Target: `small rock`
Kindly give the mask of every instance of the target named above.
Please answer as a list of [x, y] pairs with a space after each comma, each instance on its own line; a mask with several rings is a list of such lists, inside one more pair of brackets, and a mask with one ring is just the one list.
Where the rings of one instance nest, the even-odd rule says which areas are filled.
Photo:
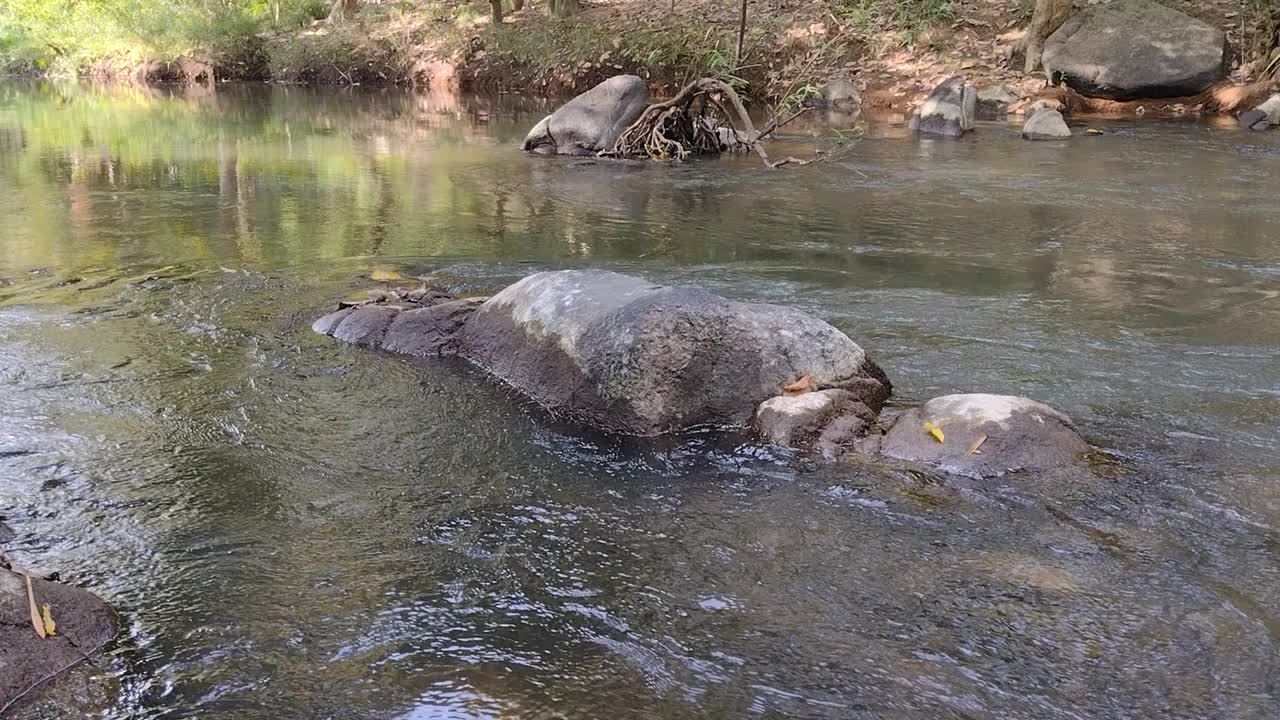
[[755, 428], [762, 437], [772, 443], [786, 447], [819, 449], [828, 454], [834, 454], [839, 448], [866, 434], [875, 414], [850, 391], [839, 389], [829, 389], [821, 391], [773, 397], [760, 404], [755, 416]]
[[925, 135], [934, 135], [948, 137], [959, 137], [974, 128], [977, 94], [974, 88], [966, 83], [963, 77], [955, 76], [938, 85], [928, 96], [908, 123], [908, 128]]
[[1041, 140], [1063, 140], [1072, 138], [1072, 134], [1061, 113], [1056, 110], [1045, 108], [1040, 108], [1025, 121], [1022, 131], [1023, 139], [1036, 141]]
[[847, 110], [857, 108], [861, 103], [861, 97], [854, 83], [847, 78], [835, 78], [820, 86], [817, 93], [805, 98], [805, 104], [814, 107], [824, 109], [840, 109]]
[[1248, 114], [1256, 114], [1254, 122], [1250, 124], [1250, 128], [1261, 122], [1265, 121], [1267, 125], [1274, 126], [1280, 125], [1280, 94], [1275, 94]]
[[[1078, 433], [1069, 417], [1047, 405], [1022, 397], [984, 394], [959, 394], [936, 398], [919, 407], [903, 413], [883, 438], [882, 453], [890, 457], [931, 465], [948, 472], [973, 478], [993, 477], [1017, 470], [1040, 471], [1061, 468], [1081, 462], [1091, 448]], [[925, 427], [926, 422], [943, 433], [944, 441], [940, 442]], [[969, 452], [982, 436], [986, 437], [973, 452]]]
[[998, 119], [1007, 115], [1009, 106], [1022, 98], [1003, 85], [988, 86], [976, 91], [976, 117], [981, 119], [992, 120]]

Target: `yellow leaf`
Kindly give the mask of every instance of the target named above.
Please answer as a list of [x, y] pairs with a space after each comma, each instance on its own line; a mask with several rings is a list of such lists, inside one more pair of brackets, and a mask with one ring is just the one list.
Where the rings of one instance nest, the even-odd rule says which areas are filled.
[[32, 583], [30, 575], [25, 575], [26, 580], [27, 592], [32, 623], [37, 635], [43, 639], [46, 637], [46, 631], [34, 598]]
[[931, 422], [924, 422], [924, 429], [940, 443], [944, 443], [944, 435], [940, 428], [936, 426]]
[[1103, 135], [1104, 133], [1102, 130], [1094, 128], [1089, 128], [1086, 130], [1086, 134], [1091, 135]]
[[49, 604], [46, 603], [42, 605], [42, 618], [44, 628], [48, 636], [52, 636], [56, 635], [56, 624], [52, 617]]
[[390, 282], [403, 280], [405, 278], [394, 270], [374, 270], [370, 276], [372, 280], [380, 282]]

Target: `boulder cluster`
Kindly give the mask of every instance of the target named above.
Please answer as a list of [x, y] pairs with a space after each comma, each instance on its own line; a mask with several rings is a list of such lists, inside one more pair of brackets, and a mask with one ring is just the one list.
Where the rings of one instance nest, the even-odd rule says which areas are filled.
[[626, 435], [649, 436], [694, 429], [750, 429], [767, 442], [837, 458], [847, 453], [920, 463], [959, 476], [988, 477], [1016, 470], [1046, 470], [1081, 463], [1090, 449], [1065, 414], [1026, 398], [982, 394], [944, 396], [907, 411], [885, 411], [893, 387], [888, 377], [857, 343], [828, 323], [791, 307], [731, 301], [699, 288], [661, 286], [637, 277], [596, 270], [568, 270], [533, 274], [486, 298], [457, 298], [425, 289], [375, 293], [367, 302], [347, 303], [316, 321], [313, 330], [353, 344], [419, 357], [455, 355], [470, 361], [556, 415], [599, 430]]

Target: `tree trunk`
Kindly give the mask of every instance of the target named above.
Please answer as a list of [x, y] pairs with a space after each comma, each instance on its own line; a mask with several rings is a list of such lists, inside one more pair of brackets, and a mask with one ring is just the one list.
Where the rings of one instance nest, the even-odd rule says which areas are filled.
[[335, 0], [332, 6], [327, 20], [332, 23], [337, 23], [353, 17], [357, 10], [359, 0]]
[[503, 15], [502, 0], [490, 0], [492, 24], [497, 25], [503, 23]]
[[552, 9], [553, 14], [558, 17], [567, 17], [577, 13], [579, 9], [579, 0], [556, 0]]
[[743, 63], [743, 53], [745, 30], [747, 18], [747, 0], [741, 0], [739, 24], [738, 28], [736, 48], [735, 63], [736, 67], [741, 67]]
[[1036, 0], [1033, 16], [1023, 41], [1025, 52], [1025, 60], [1024, 73], [1031, 73], [1040, 68], [1044, 41], [1065, 22], [1072, 9], [1072, 0]]

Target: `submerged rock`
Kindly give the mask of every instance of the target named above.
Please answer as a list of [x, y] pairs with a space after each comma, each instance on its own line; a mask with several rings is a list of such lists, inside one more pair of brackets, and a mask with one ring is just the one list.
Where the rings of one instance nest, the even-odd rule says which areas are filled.
[[977, 94], [974, 88], [966, 83], [963, 77], [955, 76], [943, 82], [931, 92], [909, 122], [907, 127], [922, 134], [952, 137], [958, 137], [974, 128]]
[[524, 139], [522, 149], [528, 152], [568, 155], [587, 155], [611, 148], [623, 131], [637, 119], [648, 105], [649, 101], [647, 86], [641, 78], [631, 75], [619, 75], [608, 79], [576, 97], [539, 122]]
[[[40, 700], [32, 690], [49, 682], [54, 690], [61, 686], [88, 682], [86, 678], [63, 672], [95, 654], [117, 634], [117, 616], [104, 602], [89, 592], [60, 583], [36, 578], [31, 579], [33, 594], [38, 607], [49, 606], [49, 613], [56, 624], [56, 635], [41, 639], [32, 626], [25, 576], [11, 571], [0, 559], [0, 710], [19, 699], [24, 704]], [[92, 708], [67, 706], [66, 701], [51, 702], [64, 717], [88, 716]], [[71, 693], [76, 698], [84, 693]]]
[[1072, 134], [1063, 117], [1059, 111], [1045, 107], [1038, 109], [1026, 119], [1022, 131], [1022, 138], [1029, 140], [1063, 140], [1072, 138]]
[[[1052, 470], [1080, 463], [1090, 451], [1090, 446], [1079, 434], [1070, 418], [1047, 405], [1022, 397], [984, 394], [961, 394], [938, 397], [900, 415], [883, 438], [882, 453], [890, 457], [930, 465], [947, 472], [974, 478], [993, 477], [1020, 470], [1035, 471]], [[926, 422], [943, 434], [941, 443], [926, 427]]]
[[746, 427], [760, 402], [781, 392], [783, 386], [809, 374], [814, 389], [843, 388], [867, 406], [878, 410], [891, 391], [888, 379], [857, 344], [828, 324], [789, 307], [733, 302], [694, 287], [662, 287], [638, 278], [602, 271], [575, 270], [534, 274], [510, 286], [484, 303], [464, 325], [460, 354], [551, 410], [598, 428], [626, 434], [653, 435], [696, 426]]
[[1092, 6], [1070, 17], [1045, 43], [1042, 60], [1048, 75], [1089, 96], [1126, 100], [1191, 96], [1203, 91], [1225, 77], [1228, 55], [1225, 34], [1219, 29], [1151, 0], [1117, 0], [1109, 4]]

